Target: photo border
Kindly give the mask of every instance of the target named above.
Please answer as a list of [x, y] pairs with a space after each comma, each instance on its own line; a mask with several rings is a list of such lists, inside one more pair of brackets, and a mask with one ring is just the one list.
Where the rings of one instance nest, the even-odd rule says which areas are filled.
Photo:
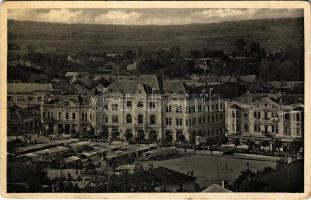
[[[0, 27], [0, 77], [0, 119], [0, 152], [0, 179], [1, 183], [0, 188], [2, 197], [7, 198], [23, 198], [36, 199], [41, 198], [50, 199], [58, 198], [65, 199], [69, 198], [73, 199], [97, 199], [95, 198], [106, 199], [185, 199], [189, 200], [198, 199], [263, 199], [306, 199], [311, 197], [311, 158], [310, 123], [305, 122], [311, 122], [310, 111], [311, 101], [310, 103], [311, 93], [311, 73], [310, 64], [311, 60], [310, 41], [311, 28], [310, 23], [310, 3], [306, 1], [207, 1], [183, 1], [179, 2], [175, 1], [170, 1], [166, 2], [162, 1], [110, 1], [108, 2], [92, 1], [8, 1], [2, 3], [0, 13], [1, 26]], [[305, 107], [304, 148], [304, 193], [211, 193], [7, 193], [6, 177], [7, 163], [6, 155], [7, 139], [7, 9], [31, 9], [54, 8], [151, 8], [280, 8], [295, 9], [299, 8], [304, 9], [304, 37], [305, 59], [305, 83], [304, 103]]]

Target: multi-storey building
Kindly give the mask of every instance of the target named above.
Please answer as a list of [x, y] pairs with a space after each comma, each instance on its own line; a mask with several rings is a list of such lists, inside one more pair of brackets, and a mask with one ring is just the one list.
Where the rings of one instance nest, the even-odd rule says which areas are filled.
[[230, 139], [237, 138], [243, 141], [249, 139], [253, 140], [257, 143], [262, 140], [272, 141], [278, 139], [284, 143], [288, 143], [294, 140], [303, 138], [304, 128], [304, 106], [303, 102], [304, 100], [303, 95], [295, 94], [255, 94], [247, 93], [231, 101], [226, 102], [226, 126]]
[[202, 101], [202, 91], [208, 89], [204, 87], [198, 88], [189, 88], [182, 82], [178, 80], [168, 80], [160, 82], [155, 76], [140, 76], [139, 80], [118, 80], [112, 83], [103, 93], [93, 97], [93, 104], [104, 104], [98, 107], [105, 108], [103, 109], [93, 108], [93, 127], [99, 132], [104, 131], [111, 135], [118, 135], [123, 138], [125, 133], [134, 138], [144, 138], [148, 140], [166, 140], [172, 142], [183, 140], [194, 142], [195, 136], [210, 137], [222, 137], [224, 132], [224, 118], [223, 101], [218, 98], [212, 98], [206, 97], [205, 102]]
[[8, 94], [7, 96], [8, 104], [13, 104], [17, 105], [21, 107], [27, 107], [31, 106], [40, 105], [44, 92], [52, 91], [53, 89], [52, 84], [44, 83], [8, 83], [7, 88], [8, 86]]
[[157, 140], [170, 142], [181, 141], [195, 142], [196, 135], [206, 139], [211, 137], [220, 138], [224, 136], [224, 109], [223, 100], [218, 97], [211, 97], [208, 87], [199, 87], [191, 88], [186, 86], [182, 81], [176, 80], [169, 80], [159, 81], [157, 77], [152, 75], [143, 75], [134, 80], [116, 80], [112, 84], [102, 91], [93, 90], [91, 99], [88, 101], [83, 100], [77, 96], [67, 95], [59, 95], [43, 101], [42, 108], [42, 117], [44, 125], [51, 131], [56, 132], [61, 128], [69, 132], [74, 128], [76, 132], [81, 132], [85, 128], [93, 128], [96, 135], [104, 134], [114, 138], [117, 137], [126, 139], [158, 141]]
[[45, 96], [41, 105], [41, 123], [44, 125], [43, 132], [48, 134], [57, 133], [67, 133], [78, 132], [80, 133], [85, 132], [89, 129], [91, 129], [91, 109], [90, 103], [88, 99], [84, 99], [76, 95], [57, 95], [49, 98]]

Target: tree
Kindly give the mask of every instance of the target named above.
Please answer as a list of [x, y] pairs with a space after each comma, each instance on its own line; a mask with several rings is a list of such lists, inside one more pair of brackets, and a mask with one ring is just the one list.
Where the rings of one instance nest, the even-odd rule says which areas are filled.
[[268, 146], [270, 146], [270, 143], [268, 141], [264, 140], [260, 141], [260, 146], [261, 146], [265, 148]]
[[114, 139], [118, 137], [119, 136], [119, 132], [117, 131], [112, 131], [112, 138]]
[[252, 140], [248, 139], [246, 142], [246, 145], [248, 145], [250, 149], [253, 149], [255, 144], [256, 143]]
[[235, 45], [238, 52], [239, 53], [245, 52], [244, 51], [244, 49], [246, 45], [246, 43], [244, 39], [239, 39], [235, 41]]
[[145, 135], [143, 131], [139, 131], [137, 135], [137, 140], [140, 144], [145, 138]]
[[198, 59], [203, 56], [202, 55], [201, 51], [200, 51], [196, 49], [195, 49], [191, 51], [190, 52], [191, 57], [195, 59]]
[[132, 133], [127, 131], [125, 134], [126, 141], [131, 141], [133, 136]]
[[273, 144], [272, 143], [273, 149], [275, 149], [279, 151], [282, 146], [282, 144], [281, 140], [277, 139], [279, 140], [275, 140]]
[[99, 136], [105, 139], [107, 139], [109, 135], [108, 134], [108, 130], [101, 130], [99, 134], [101, 135]]
[[236, 139], [234, 139], [233, 143], [236, 147], [237, 146], [240, 144], [240, 141], [237, 137]]
[[298, 140], [294, 140], [291, 144], [290, 142], [289, 148], [289, 152], [293, 154], [297, 154], [302, 147], [303, 147], [303, 143], [302, 142]]
[[260, 188], [253, 187], [255, 186], [253, 185], [257, 185], [255, 181], [256, 175], [256, 173], [248, 169], [246, 170], [241, 172], [241, 173], [238, 178], [234, 180], [232, 189], [236, 191], [243, 192], [248, 192], [253, 191]]
[[176, 45], [172, 45], [169, 50], [170, 55], [175, 58], [178, 57], [179, 57], [181, 51], [179, 47]]
[[27, 191], [18, 191], [21, 192], [38, 192], [42, 191], [42, 186], [45, 185], [49, 185], [50, 183], [49, 178], [48, 180], [47, 174], [43, 169], [36, 167], [25, 165], [17, 164], [19, 165], [10, 165], [8, 168], [7, 174], [8, 188], [8, 192], [13, 192], [17, 189], [14, 187], [14, 183], [24, 183], [29, 187]]
[[124, 57], [129, 60], [131, 61], [136, 57], [136, 53], [134, 51], [130, 50], [126, 50], [124, 53]]

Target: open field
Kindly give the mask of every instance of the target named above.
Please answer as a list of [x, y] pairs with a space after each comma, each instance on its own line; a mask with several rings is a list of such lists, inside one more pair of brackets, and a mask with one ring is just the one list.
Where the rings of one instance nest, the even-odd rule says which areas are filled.
[[169, 168], [180, 172], [186, 174], [188, 170], [193, 170], [194, 174], [197, 178], [197, 183], [201, 186], [209, 186], [213, 184], [218, 181], [218, 176], [220, 180], [219, 185], [221, 180], [225, 180], [231, 182], [240, 175], [240, 172], [247, 169], [247, 163], [249, 163], [249, 169], [254, 171], [263, 169], [268, 166], [275, 168], [275, 162], [240, 159], [234, 158], [213, 156], [201, 155], [195, 154], [197, 155], [188, 155], [181, 157], [163, 160], [157, 160], [147, 161], [143, 162], [143, 166], [148, 167], [152, 163], [156, 167], [161, 166]]
[[278, 50], [284, 48], [288, 45], [299, 47], [303, 46], [303, 18], [285, 18], [283, 19], [254, 20], [235, 22], [226, 22], [210, 24], [198, 24], [165, 26], [155, 26], [151, 25], [147, 26], [103, 25], [79, 24], [63, 24], [40, 22], [34, 22], [8, 21], [8, 26], [9, 44], [17, 44], [23, 47], [30, 45], [35, 48], [46, 48], [57, 49], [57, 52], [63, 52], [70, 53], [80, 51], [115, 53], [124, 51], [128, 49], [136, 50], [139, 48], [146, 50], [151, 49], [168, 48], [172, 45], [178, 45], [184, 53], [196, 49], [201, 49], [207, 47], [211, 49], [222, 49], [226, 52], [231, 52], [234, 47], [234, 42], [238, 39], [243, 38], [248, 43], [259, 41], [263, 47], [267, 49]]

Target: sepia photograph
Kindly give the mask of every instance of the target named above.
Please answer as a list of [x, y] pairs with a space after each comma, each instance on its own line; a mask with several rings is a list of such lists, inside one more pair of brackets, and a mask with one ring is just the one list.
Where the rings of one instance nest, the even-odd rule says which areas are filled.
[[169, 193], [198, 194], [196, 198], [212, 193], [227, 193], [231, 199], [234, 193], [255, 193], [262, 194], [266, 193], [303, 194], [310, 191], [305, 160], [310, 150], [305, 139], [309, 138], [306, 119], [305, 102], [307, 88], [306, 49], [310, 45], [306, 33], [306, 23], [309, 18], [310, 8], [307, 2], [292, 3], [291, 7], [284, 4], [256, 6], [255, 2], [239, 7], [226, 1], [209, 7], [205, 2], [171, 3], [166, 7], [160, 2], [139, 2], [131, 4], [111, 2], [77, 4], [71, 3], [50, 4], [42, 2], [34, 3], [7, 2], [1, 6], [6, 12], [1, 16], [2, 28], [1, 49], [7, 49], [0, 56], [7, 61], [1, 63], [1, 80], [6, 86], [2, 86], [1, 116], [2, 121], [1, 140], [5, 138], [1, 154], [1, 170], [6, 194], [33, 193], [43, 194], [104, 193], [148, 193], [144, 195]]

